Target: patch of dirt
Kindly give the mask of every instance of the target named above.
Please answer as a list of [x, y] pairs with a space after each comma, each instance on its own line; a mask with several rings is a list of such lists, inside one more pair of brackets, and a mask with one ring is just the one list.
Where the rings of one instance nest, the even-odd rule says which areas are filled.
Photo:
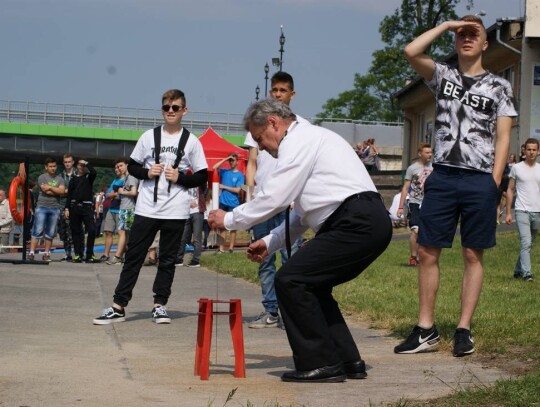
[[481, 364], [486, 367], [496, 367], [512, 375], [519, 376], [531, 373], [540, 366], [540, 356], [533, 347], [521, 347], [508, 350], [503, 354], [494, 353], [488, 354], [479, 353], [476, 355]]

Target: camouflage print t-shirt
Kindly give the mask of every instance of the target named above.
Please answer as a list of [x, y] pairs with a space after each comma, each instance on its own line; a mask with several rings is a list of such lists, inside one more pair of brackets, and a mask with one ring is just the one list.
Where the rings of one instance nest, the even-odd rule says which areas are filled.
[[434, 150], [432, 163], [491, 173], [493, 169], [495, 149], [496, 122], [497, 116], [504, 116], [513, 117], [518, 115], [511, 85], [508, 81], [487, 71], [481, 75], [470, 77], [463, 75], [457, 68], [441, 63], [437, 63], [433, 78], [425, 83], [436, 96], [436, 114]]

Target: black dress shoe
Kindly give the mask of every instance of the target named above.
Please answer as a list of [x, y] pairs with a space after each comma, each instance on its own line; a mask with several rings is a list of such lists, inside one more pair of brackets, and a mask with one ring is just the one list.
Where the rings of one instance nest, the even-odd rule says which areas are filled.
[[334, 383], [343, 382], [347, 379], [343, 363], [339, 361], [339, 363], [311, 370], [303, 371], [297, 371], [287, 372], [282, 375], [281, 380], [287, 382], [323, 383]]
[[345, 372], [348, 379], [363, 379], [367, 377], [366, 369], [365, 367], [365, 363], [362, 359], [358, 361], [344, 363]]

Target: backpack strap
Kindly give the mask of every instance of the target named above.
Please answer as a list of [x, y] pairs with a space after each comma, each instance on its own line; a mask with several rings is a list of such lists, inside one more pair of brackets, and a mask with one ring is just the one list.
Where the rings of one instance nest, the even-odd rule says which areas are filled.
[[[161, 126], [159, 126], [154, 128], [154, 153], [155, 163], [159, 165], [159, 158], [161, 147]], [[153, 200], [157, 203], [157, 195], [158, 189], [159, 177], [155, 177], [154, 196]]]
[[[177, 150], [177, 155], [175, 160], [173, 166], [174, 169], [178, 168], [179, 165], [181, 160], [185, 153], [185, 151], [184, 150], [190, 135], [190, 131], [185, 128], [183, 128], [182, 134], [180, 138]], [[170, 193], [171, 186], [171, 182], [169, 182], [168, 191]]]

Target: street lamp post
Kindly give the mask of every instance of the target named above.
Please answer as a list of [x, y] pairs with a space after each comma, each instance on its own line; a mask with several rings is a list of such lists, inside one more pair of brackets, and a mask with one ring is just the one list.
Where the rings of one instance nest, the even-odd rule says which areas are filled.
[[260, 100], [259, 99], [260, 88], [258, 84], [255, 89], [256, 97], [256, 101]]
[[285, 42], [285, 37], [283, 31], [283, 25], [281, 25], [281, 34], [279, 38], [280, 48], [279, 53], [280, 51], [280, 58], [279, 71], [282, 71], [283, 59], [284, 47], [283, 49]]
[[268, 63], [266, 63], [264, 67], [265, 77], [265, 92], [264, 96], [265, 98], [268, 97], [267, 85], [268, 83], [268, 78], [269, 68], [270, 70]]

